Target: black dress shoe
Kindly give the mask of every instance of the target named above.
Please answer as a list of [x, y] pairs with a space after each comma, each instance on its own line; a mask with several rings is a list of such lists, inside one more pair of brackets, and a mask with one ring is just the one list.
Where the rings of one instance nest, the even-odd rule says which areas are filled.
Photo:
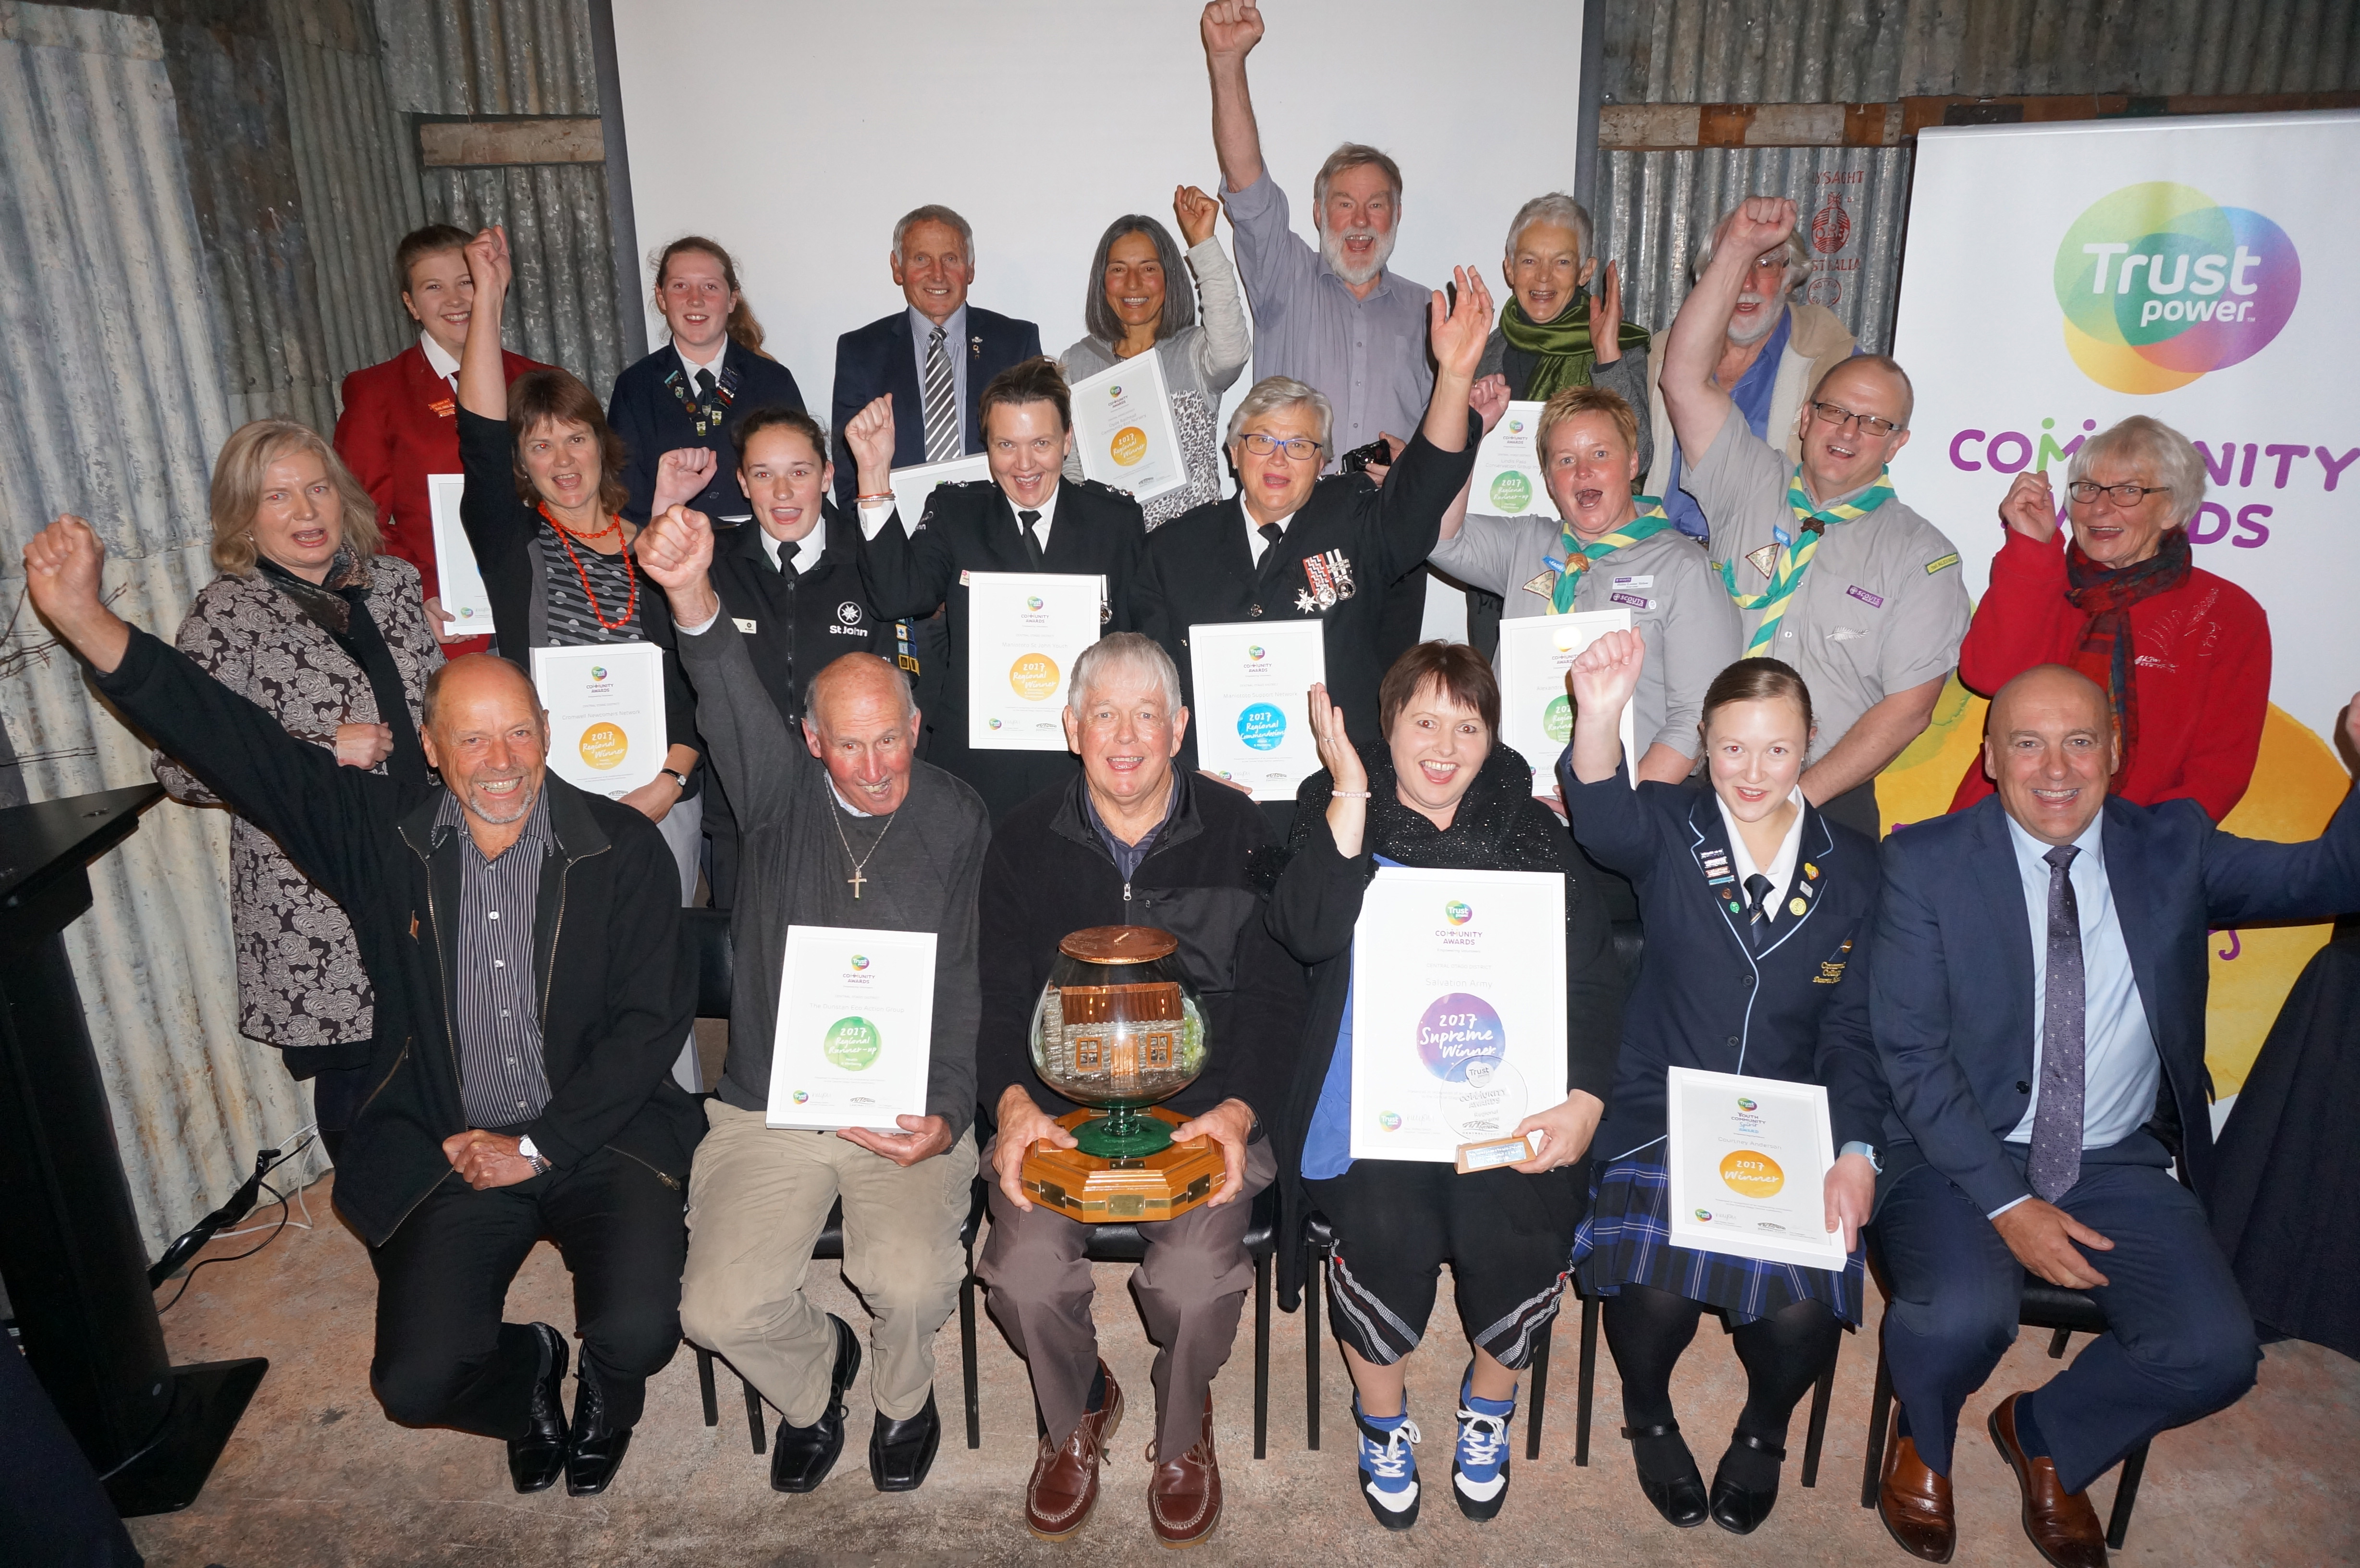
[[[1714, 1478], [1710, 1496], [1710, 1518], [1724, 1529], [1743, 1536], [1755, 1530], [1772, 1512], [1779, 1491], [1775, 1482], [1766, 1489], [1754, 1490], [1727, 1479], [1728, 1461], [1725, 1455]], [[1739, 1432], [1732, 1435], [1732, 1450], [1743, 1445], [1783, 1464], [1786, 1449], [1748, 1433]]]
[[527, 1437], [508, 1443], [508, 1462], [514, 1490], [522, 1495], [550, 1488], [565, 1471], [570, 1439], [563, 1399], [563, 1383], [568, 1362], [568, 1347], [563, 1335], [550, 1324], [536, 1323], [527, 1326], [540, 1342], [540, 1368], [530, 1403], [530, 1430]]
[[569, 1496], [591, 1496], [604, 1491], [612, 1479], [630, 1444], [632, 1426], [612, 1424], [604, 1391], [585, 1357], [577, 1377], [577, 1392], [565, 1472]]
[[[1682, 1529], [1699, 1527], [1709, 1516], [1710, 1510], [1704, 1482], [1692, 1459], [1686, 1465], [1685, 1472], [1667, 1480], [1652, 1479], [1642, 1467], [1638, 1472], [1638, 1480], [1644, 1495], [1668, 1523]], [[1642, 1428], [1623, 1427], [1621, 1435], [1633, 1443], [1644, 1439], [1678, 1436], [1679, 1429], [1676, 1421]]]
[[931, 1388], [925, 1405], [915, 1416], [896, 1421], [876, 1413], [869, 1452], [869, 1462], [873, 1482], [880, 1492], [904, 1492], [916, 1490], [924, 1481], [939, 1447], [941, 1426], [934, 1397]]
[[839, 1455], [844, 1442], [846, 1412], [844, 1395], [858, 1373], [861, 1359], [860, 1345], [850, 1326], [832, 1313], [827, 1315], [836, 1338], [829, 1402], [817, 1421], [809, 1427], [793, 1427], [781, 1419], [771, 1455], [770, 1484], [774, 1490], [793, 1494], [811, 1492], [824, 1480]]

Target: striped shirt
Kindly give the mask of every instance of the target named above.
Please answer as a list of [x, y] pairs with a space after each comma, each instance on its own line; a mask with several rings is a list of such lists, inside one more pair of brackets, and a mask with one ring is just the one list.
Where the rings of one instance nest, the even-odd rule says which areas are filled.
[[[632, 597], [633, 578], [621, 552], [605, 556], [583, 543], [558, 539], [553, 533], [543, 540], [549, 637], [552, 646], [584, 646], [646, 641]], [[595, 608], [584, 592], [585, 574], [595, 597]], [[642, 594], [654, 590], [652, 584], [641, 579], [638, 586]], [[622, 622], [611, 629], [598, 619], [602, 613], [608, 623]]]
[[533, 986], [533, 935], [542, 859], [553, 850], [545, 786], [516, 842], [496, 859], [486, 859], [468, 831], [456, 794], [445, 791], [432, 836], [438, 851], [451, 833], [460, 836], [461, 889], [457, 917], [453, 1019], [459, 1048], [463, 1106], [471, 1127], [506, 1129], [534, 1120], [551, 1098]]

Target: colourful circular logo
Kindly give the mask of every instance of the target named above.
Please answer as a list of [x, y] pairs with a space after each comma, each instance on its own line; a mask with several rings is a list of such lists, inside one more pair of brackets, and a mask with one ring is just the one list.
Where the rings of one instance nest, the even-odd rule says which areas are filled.
[[1247, 705], [1240, 713], [1237, 724], [1238, 734], [1243, 743], [1253, 749], [1268, 751], [1276, 748], [1284, 738], [1287, 727], [1286, 717], [1281, 709], [1270, 702], [1255, 702]]
[[997, 730], [1002, 727], [1002, 721], [995, 716], [987, 720], [988, 728]]
[[809, 1102], [809, 1094], [807, 1091], [795, 1090], [792, 1096], [793, 1103], [800, 1105]]
[[600, 721], [586, 727], [579, 740], [580, 756], [586, 766], [600, 770], [609, 770], [620, 766], [628, 753], [628, 735], [619, 726], [610, 722]]
[[831, 1063], [844, 1070], [856, 1072], [865, 1070], [876, 1061], [881, 1046], [881, 1039], [876, 1025], [862, 1018], [854, 1016], [840, 1019], [830, 1028], [823, 1042], [823, 1053]]
[[1490, 486], [1489, 495], [1493, 510], [1502, 516], [1516, 516], [1528, 509], [1532, 503], [1533, 494], [1531, 483], [1524, 474], [1513, 470], [1497, 474]]
[[1513, 434], [1521, 434], [1524, 428], [1524, 422], [1520, 419], [1512, 418], [1507, 422], [1508, 430]]
[[1486, 1000], [1469, 993], [1450, 993], [1439, 998], [1426, 1009], [1418, 1026], [1417, 1045], [1421, 1061], [1435, 1076], [1448, 1081], [1464, 1081], [1470, 1062], [1497, 1062], [1504, 1059], [1505, 1031], [1495, 1009]]
[[2169, 391], [2252, 357], [2270, 343], [2289, 322], [2300, 291], [2301, 266], [2292, 243], [2277, 223], [2251, 210], [2221, 206], [2195, 189], [2166, 180], [2127, 185], [2094, 203], [2069, 228], [2058, 249], [2052, 275], [2068, 349], [2086, 376], [2110, 389], [2141, 396]]
[[1043, 606], [1043, 601], [1039, 595], [1028, 595], [1026, 602], [1026, 607], [1032, 611], [1040, 611]]
[[1382, 1129], [1389, 1132], [1398, 1130], [1402, 1125], [1402, 1118], [1398, 1113], [1388, 1111], [1378, 1114], [1377, 1121]]
[[1043, 653], [1029, 652], [1020, 657], [1011, 666], [1009, 678], [1012, 688], [1019, 696], [1029, 702], [1043, 701], [1054, 694], [1060, 681], [1060, 671], [1055, 662]]
[[1693, 1211], [1697, 1220], [1709, 1223], [1712, 1217], [1710, 1211], [1703, 1208], [1699, 1208]]
[[1742, 1112], [1752, 1112], [1757, 1108], [1757, 1102], [1752, 1098], [1740, 1096], [1736, 1102], [1739, 1108]]
[[1573, 710], [1569, 696], [1559, 694], [1551, 699], [1545, 708], [1542, 719], [1543, 733], [1552, 741], [1562, 743], [1569, 740], [1573, 726]]
[[850, 958], [850, 966], [856, 971], [862, 971], [869, 967], [869, 960], [864, 955], [856, 954]]
[[1146, 454], [1148, 447], [1147, 438], [1143, 430], [1136, 427], [1125, 427], [1113, 436], [1109, 444], [1109, 455], [1119, 466], [1131, 466], [1142, 461]]
[[1452, 926], [1464, 926], [1472, 917], [1471, 907], [1464, 902], [1453, 900], [1445, 905], [1445, 917]]
[[1250, 660], [1260, 660], [1265, 657], [1265, 648], [1261, 645], [1250, 645], [1246, 650]]
[[606, 676], [606, 667], [594, 665], [590, 670], [591, 678], [595, 681], [604, 681]]
[[1767, 1154], [1747, 1149], [1737, 1149], [1725, 1156], [1719, 1164], [1719, 1174], [1725, 1184], [1743, 1197], [1768, 1198], [1783, 1189], [1785, 1179], [1782, 1168]]

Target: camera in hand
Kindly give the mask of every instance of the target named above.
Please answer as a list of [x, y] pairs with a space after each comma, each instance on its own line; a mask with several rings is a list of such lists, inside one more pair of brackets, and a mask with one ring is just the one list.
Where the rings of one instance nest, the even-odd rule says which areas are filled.
[[1388, 467], [1393, 460], [1389, 443], [1381, 437], [1364, 445], [1346, 452], [1339, 462], [1344, 473], [1365, 473], [1372, 464], [1381, 468]]

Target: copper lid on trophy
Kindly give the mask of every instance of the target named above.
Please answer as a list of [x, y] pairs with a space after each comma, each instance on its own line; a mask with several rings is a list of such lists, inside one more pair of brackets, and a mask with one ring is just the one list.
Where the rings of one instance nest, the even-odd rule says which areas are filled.
[[1176, 939], [1167, 931], [1142, 926], [1105, 926], [1076, 931], [1061, 939], [1059, 952], [1080, 962], [1108, 965], [1146, 963], [1167, 957], [1176, 951]]

